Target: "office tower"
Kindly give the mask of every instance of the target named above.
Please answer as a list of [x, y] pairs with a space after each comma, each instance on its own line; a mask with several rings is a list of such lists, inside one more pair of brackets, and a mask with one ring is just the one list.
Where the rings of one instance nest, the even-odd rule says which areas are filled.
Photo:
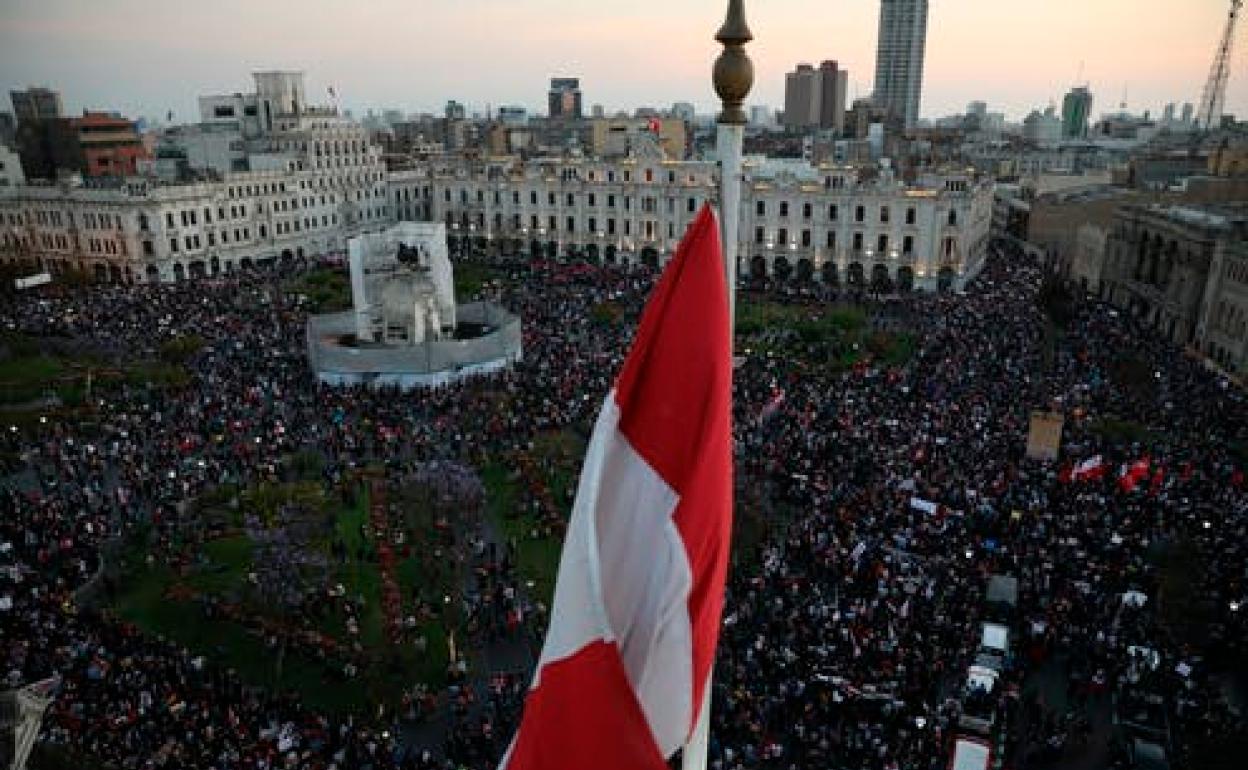
[[794, 71], [786, 74], [785, 103], [783, 124], [786, 128], [799, 129], [832, 129], [840, 132], [844, 129], [846, 97], [848, 85], [848, 72], [840, 69], [836, 61], [830, 60], [823, 62], [817, 70], [808, 64], [799, 64]]
[[895, 118], [902, 120], [907, 129], [917, 125], [920, 107], [928, 11], [928, 0], [881, 0], [873, 101]]
[[62, 117], [63, 107], [59, 92], [47, 88], [31, 87], [24, 91], [11, 91], [10, 95], [17, 123], [54, 119]]
[[549, 116], [553, 118], [580, 119], [582, 115], [582, 94], [579, 84], [579, 78], [551, 78], [548, 98]]
[[809, 128], [818, 124], [819, 114], [817, 99], [820, 92], [818, 85], [819, 76], [811, 64], [798, 64], [796, 69], [786, 75], [785, 90], [785, 103], [783, 115], [783, 124], [786, 128], [799, 129]]
[[1070, 139], [1082, 139], [1087, 137], [1088, 127], [1092, 106], [1092, 95], [1086, 86], [1072, 88], [1064, 97], [1062, 111], [1063, 138]]

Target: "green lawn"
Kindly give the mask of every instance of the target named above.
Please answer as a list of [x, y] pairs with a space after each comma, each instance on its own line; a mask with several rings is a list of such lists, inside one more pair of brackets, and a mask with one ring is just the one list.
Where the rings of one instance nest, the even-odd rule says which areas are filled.
[[324, 267], [316, 269], [291, 282], [288, 290], [304, 295], [307, 299], [309, 310], [314, 313], [327, 313], [345, 310], [352, 306], [351, 290], [349, 277], [345, 269], [331, 268]]
[[848, 369], [860, 361], [868, 359], [886, 366], [902, 366], [911, 358], [916, 348], [916, 339], [908, 332], [875, 331], [869, 326], [866, 314], [861, 308], [809, 306], [745, 298], [737, 307], [736, 332], [738, 349], [792, 358], [837, 370]]
[[[500, 462], [493, 462], [481, 473], [487, 496], [487, 511], [504, 540], [516, 541], [518, 569], [525, 580], [532, 582], [532, 597], [550, 606], [563, 543], [560, 536], [545, 536], [539, 531], [536, 520], [530, 512], [517, 512], [518, 480], [512, 480], [508, 467]], [[571, 500], [578, 480], [585, 449], [585, 440], [571, 429], [535, 437], [533, 451], [539, 465], [550, 466], [544, 480], [565, 521], [570, 514]]]
[[[380, 569], [372, 560], [373, 546], [363, 525], [367, 519], [368, 494], [361, 494], [352, 505], [326, 512], [335, 516], [334, 530], [347, 546], [347, 563], [330, 567], [336, 571], [330, 578], [342, 583], [351, 597], [362, 596], [366, 604], [360, 618], [360, 642], [374, 662], [352, 680], [346, 680], [320, 660], [292, 651], [282, 656], [279, 676], [278, 654], [244, 626], [227, 620], [205, 618], [199, 602], [186, 596], [213, 595], [229, 602], [241, 602], [247, 611], [280, 620], [281, 614], [264, 606], [246, 581], [257, 547], [247, 535], [238, 532], [205, 543], [194, 565], [182, 577], [165, 567], [143, 567], [144, 547], [136, 547], [128, 562], [139, 566], [124, 575], [122, 590], [113, 610], [153, 634], [161, 635], [210, 658], [216, 664], [237, 670], [246, 681], [259, 685], [297, 691], [310, 704], [333, 711], [359, 710], [379, 701], [396, 702], [403, 689], [418, 681], [438, 687], [443, 681], [447, 659], [446, 633], [438, 621], [426, 623], [421, 630], [427, 640], [427, 652], [422, 658], [410, 644], [392, 648], [385, 642], [380, 597]], [[434, 588], [419, 557], [414, 556], [399, 563], [398, 578], [406, 598], [417, 588]], [[318, 619], [318, 630], [346, 643], [345, 618], [336, 609]], [[245, 505], [287, 496], [279, 488], [244, 495]], [[291, 496], [307, 496], [302, 484], [291, 484]]]
[[462, 302], [472, 301], [486, 283], [496, 279], [504, 277], [505, 273], [496, 268], [478, 263], [459, 261], [453, 265], [455, 293], [457, 301]]

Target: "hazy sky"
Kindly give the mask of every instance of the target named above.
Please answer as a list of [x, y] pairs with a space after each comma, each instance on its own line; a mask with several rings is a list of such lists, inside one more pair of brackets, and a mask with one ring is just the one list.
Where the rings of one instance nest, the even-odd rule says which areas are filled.
[[[132, 115], [161, 116], [172, 109], [180, 121], [197, 119], [196, 95], [250, 90], [253, 69], [301, 69], [307, 73], [309, 98], [328, 102], [327, 86], [334, 86], [344, 108], [393, 107], [408, 111], [438, 111], [452, 97], [481, 112], [486, 105], [521, 104], [544, 111], [546, 82], [551, 75], [580, 75], [586, 107], [599, 102], [609, 109], [690, 101], [708, 113], [714, 103], [708, 70], [719, 49], [712, 37], [723, 17], [726, 0], [0, 0], [0, 88], [46, 85], [62, 90], [68, 111], [105, 107]], [[1126, 88], [1129, 109], [1158, 113], [1166, 102], [1198, 101], [1229, 6], [1229, 0], [931, 0], [922, 115], [931, 118], [963, 111], [968, 101], [982, 99], [1016, 121], [1032, 108], [1054, 102], [1080, 77], [1090, 81], [1096, 100], [1094, 113], [1117, 108]], [[756, 40], [748, 47], [758, 73], [750, 104], [783, 105], [783, 74], [797, 62], [835, 58], [850, 70], [851, 98], [871, 92], [879, 0], [747, 0], [747, 14]], [[1248, 43], [1241, 23], [1226, 109], [1248, 118]]]

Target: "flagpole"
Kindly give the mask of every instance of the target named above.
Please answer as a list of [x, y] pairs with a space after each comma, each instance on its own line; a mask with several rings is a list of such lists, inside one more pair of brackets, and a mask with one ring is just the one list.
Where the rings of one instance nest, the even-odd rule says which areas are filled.
[[[753, 39], [745, 19], [744, 0], [729, 0], [725, 21], [715, 37], [724, 47], [713, 68], [713, 85], [723, 105], [717, 120], [717, 152], [720, 163], [720, 212], [721, 242], [726, 278], [730, 328], [735, 327], [735, 311], [744, 136], [747, 119], [743, 106], [754, 80], [753, 66], [743, 46]], [[708, 672], [697, 722], [683, 750], [682, 770], [706, 770], [708, 757], [713, 672]]]
[[713, 68], [713, 85], [722, 102], [722, 109], [717, 120], [717, 152], [720, 163], [720, 196], [721, 240], [726, 272], [730, 322], [735, 326], [735, 305], [744, 135], [747, 118], [743, 105], [753, 84], [753, 66], [743, 46], [754, 38], [745, 20], [744, 0], [729, 0], [726, 19], [715, 37], [724, 47]]

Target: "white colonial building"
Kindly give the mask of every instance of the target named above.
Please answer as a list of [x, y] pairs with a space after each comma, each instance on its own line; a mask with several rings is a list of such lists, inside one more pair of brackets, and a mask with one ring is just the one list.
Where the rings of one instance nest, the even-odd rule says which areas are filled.
[[[910, 186], [894, 180], [888, 167], [868, 169], [755, 159], [747, 161], [741, 214], [740, 273], [757, 278], [862, 283], [887, 281], [923, 289], [959, 288], [982, 268], [991, 228], [993, 184], [968, 171], [931, 175]], [[717, 197], [718, 169], [714, 163], [635, 158], [608, 163], [577, 158], [523, 162], [508, 158], [484, 161], [437, 160], [391, 181], [390, 198], [400, 215], [444, 221], [455, 238], [503, 242], [505, 249], [527, 248], [531, 254], [576, 255], [609, 261], [637, 260], [657, 264], [668, 259], [702, 204]]]
[[[363, 128], [329, 108], [308, 107], [293, 100], [286, 109], [278, 98], [257, 98], [259, 126], [246, 131], [259, 134], [248, 141], [247, 171], [221, 174], [219, 181], [167, 185], [153, 178], [131, 180], [110, 187], [84, 186], [79, 182], [0, 188], [0, 259], [55, 273], [76, 269], [114, 281], [169, 280], [214, 274], [264, 261], [344, 252], [350, 236], [383, 228], [394, 219], [387, 206], [385, 173], [380, 147], [369, 143]], [[301, 93], [301, 77], [273, 88], [277, 92]], [[218, 110], [215, 101], [205, 105], [209, 115]]]

